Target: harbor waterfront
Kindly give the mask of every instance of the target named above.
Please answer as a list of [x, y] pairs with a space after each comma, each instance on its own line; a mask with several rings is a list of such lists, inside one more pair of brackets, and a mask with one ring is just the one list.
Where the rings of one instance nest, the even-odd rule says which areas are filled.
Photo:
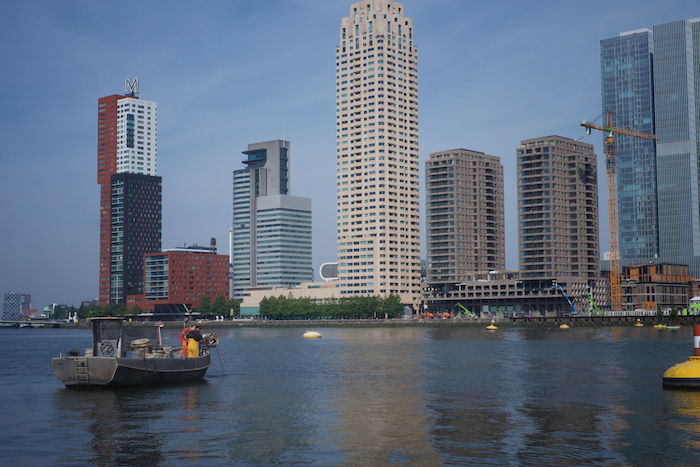
[[[2, 460], [8, 465], [135, 466], [224, 465], [249, 466], [286, 465], [412, 465], [526, 465], [695, 466], [700, 452], [700, 392], [663, 390], [661, 378], [665, 370], [693, 354], [692, 328], [658, 329], [651, 327], [524, 327], [499, 325], [497, 332], [480, 327], [325, 327], [322, 339], [304, 339], [301, 328], [245, 326], [218, 329], [220, 340], [205, 380], [188, 384], [106, 390], [70, 390], [58, 382], [50, 366], [51, 357], [91, 345], [89, 329], [0, 329], [6, 355], [0, 366], [5, 422], [0, 429], [0, 442], [7, 447]], [[165, 342], [177, 342], [179, 329], [163, 329]]]

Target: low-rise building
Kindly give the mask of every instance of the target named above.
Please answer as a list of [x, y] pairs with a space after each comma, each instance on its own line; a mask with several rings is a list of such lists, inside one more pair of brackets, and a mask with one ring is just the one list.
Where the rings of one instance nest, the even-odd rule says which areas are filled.
[[642, 264], [631, 267], [623, 267], [623, 273], [621, 283], [621, 302], [623, 310], [656, 310], [659, 306], [665, 310], [673, 305], [680, 308], [688, 308], [692, 293], [691, 284], [695, 281], [695, 277], [689, 276], [688, 265], [683, 265], [662, 263], [660, 264]]
[[565, 315], [570, 313], [577, 314], [595, 312], [609, 308], [609, 281], [605, 278], [594, 279], [576, 276], [558, 275], [552, 278], [528, 279], [521, 271], [492, 271], [476, 273], [467, 276], [467, 280], [453, 285], [449, 291], [436, 290], [428, 285], [423, 290], [423, 307], [421, 311], [436, 314], [465, 312], [465, 307], [470, 313], [483, 317], [500, 313], [511, 316], [534, 316], [550, 314]]
[[256, 287], [247, 289], [243, 297], [240, 308], [240, 312], [241, 316], [259, 316], [260, 302], [265, 298], [276, 297], [283, 296], [287, 298], [299, 299], [304, 298], [312, 299], [319, 302], [325, 300], [339, 299], [340, 295], [337, 281], [326, 281], [322, 282], [313, 282], [303, 283], [298, 286], [292, 287]]
[[211, 247], [194, 246], [165, 250], [159, 253], [152, 253], [144, 255], [144, 295], [130, 295], [127, 299], [129, 307], [137, 306], [143, 310], [145, 315], [160, 319], [174, 319], [185, 316], [200, 306], [200, 300], [204, 294], [213, 301], [217, 296], [222, 295], [229, 300], [229, 260], [227, 255], [217, 254], [215, 241], [213, 238]]

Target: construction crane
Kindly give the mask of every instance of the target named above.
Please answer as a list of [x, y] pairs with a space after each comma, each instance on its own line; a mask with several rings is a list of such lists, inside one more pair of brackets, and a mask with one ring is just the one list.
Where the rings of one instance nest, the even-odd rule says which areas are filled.
[[570, 314], [572, 316], [577, 314], [575, 308], [575, 307], [563, 289], [559, 284], [555, 282], [552, 285], [553, 288], [558, 288], [571, 307]]
[[618, 237], [618, 227], [616, 169], [615, 142], [613, 135], [614, 133], [646, 139], [659, 140], [657, 136], [643, 132], [614, 127], [613, 128], [611, 112], [608, 108], [607, 115], [606, 127], [597, 126], [583, 121], [580, 125], [586, 128], [586, 134], [590, 134], [592, 128], [609, 133], [605, 143], [608, 192], [609, 222], [610, 250], [610, 273], [611, 295], [611, 303], [613, 311], [621, 311], [620, 282], [620, 263]]
[[[581, 287], [581, 289], [583, 292], [588, 298], [591, 303], [595, 308], [596, 309], [596, 313], [601, 313], [601, 311], [591, 296], [586, 288], [587, 287]], [[593, 313], [591, 310], [591, 315], [593, 315]]]

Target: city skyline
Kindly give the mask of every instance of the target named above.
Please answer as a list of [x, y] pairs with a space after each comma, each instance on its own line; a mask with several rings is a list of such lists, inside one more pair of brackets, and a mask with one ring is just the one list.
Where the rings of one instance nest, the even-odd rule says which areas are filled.
[[[291, 173], [293, 194], [313, 199], [315, 219], [333, 219], [336, 208], [333, 180], [335, 158], [330, 117], [334, 112], [334, 54], [341, 17], [347, 16], [351, 1], [216, 4], [194, 9], [184, 3], [138, 5], [138, 13], [125, 25], [110, 20], [125, 8], [124, 4], [38, 3], [4, 4], [0, 9], [3, 44], [0, 54], [9, 71], [0, 80], [7, 93], [0, 106], [3, 171], [0, 181], [1, 290], [32, 294], [35, 309], [56, 302], [70, 305], [98, 297], [99, 192], [94, 183], [95, 163], [94, 105], [98, 97], [122, 92], [124, 79], [139, 77], [142, 96], [159, 103], [159, 174], [164, 178], [163, 249], [194, 242], [204, 244], [213, 236], [224, 246], [231, 220], [230, 173], [239, 164], [239, 148], [255, 140], [285, 139], [293, 142], [298, 155]], [[601, 114], [599, 40], [627, 31], [699, 16], [700, 10], [693, 1], [670, 2], [659, 12], [657, 2], [613, 5], [597, 1], [583, 6], [550, 2], [526, 6], [516, 2], [470, 5], [451, 2], [403, 2], [415, 25], [420, 53], [420, 171], [429, 154], [453, 146], [499, 156], [505, 168], [506, 268], [517, 269], [515, 146], [532, 134], [553, 134], [575, 139], [584, 135], [578, 123]], [[336, 236], [332, 222], [314, 222], [314, 274], [322, 263], [336, 260]], [[593, 144], [598, 157], [601, 253], [607, 251], [607, 219], [602, 138], [593, 134], [582, 141]], [[253, 26], [264, 21], [268, 30], [264, 39]], [[425, 257], [424, 221], [421, 227], [421, 258]], [[425, 189], [421, 189], [421, 217], [425, 217]], [[114, 61], [114, 54], [130, 59]]]

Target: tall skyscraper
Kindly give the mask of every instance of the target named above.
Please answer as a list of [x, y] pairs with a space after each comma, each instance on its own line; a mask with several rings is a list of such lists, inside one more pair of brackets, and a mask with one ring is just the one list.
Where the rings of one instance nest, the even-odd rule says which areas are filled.
[[417, 52], [411, 18], [405, 16], [401, 2], [367, 0], [350, 5], [350, 16], [342, 19], [339, 34], [339, 45], [336, 50], [336, 109], [338, 278], [339, 296], [399, 294], [403, 303], [416, 305], [420, 298], [420, 249]]
[[659, 211], [659, 255], [663, 257], [700, 256], [700, 217], [698, 159], [700, 140], [700, 18], [653, 26], [654, 54], [655, 130], [660, 140], [656, 143]]
[[248, 156], [243, 162], [247, 167], [233, 172], [233, 275], [233, 298], [241, 299], [250, 287], [268, 286], [289, 287], [313, 280], [311, 227], [311, 199], [290, 196], [289, 169], [290, 145], [287, 141], [275, 140], [261, 143], [250, 144], [244, 153]]
[[546, 136], [522, 141], [517, 149], [518, 167], [518, 197], [519, 267], [522, 278], [554, 278], [558, 275], [576, 276], [593, 279], [599, 277], [599, 241], [596, 157], [592, 145], [557, 136]]
[[[100, 185], [100, 256], [99, 301], [101, 305], [125, 303], [126, 293], [129, 288], [124, 288], [123, 278], [124, 256], [129, 256], [126, 264], [134, 260], [130, 256], [138, 250], [140, 254], [159, 250], [142, 251], [146, 245], [141, 245], [132, 250], [133, 243], [128, 240], [116, 249], [112, 249], [124, 239], [124, 229], [141, 229], [142, 217], [131, 217], [123, 225], [123, 213], [114, 210], [113, 203], [114, 186], [125, 183], [123, 178], [112, 179], [115, 174], [128, 173], [155, 177], [157, 170], [157, 103], [139, 100], [135, 94], [138, 90], [138, 83], [136, 79], [133, 88], [127, 79], [127, 87], [133, 92], [129, 95], [112, 95], [98, 99], [98, 175], [97, 180]], [[160, 224], [161, 214], [159, 205], [157, 211], [147, 213], [157, 215], [157, 224]], [[160, 249], [160, 225], [157, 226], [157, 248]], [[143, 227], [148, 230], [153, 219], [149, 217]], [[157, 182], [159, 198], [160, 196], [160, 178]], [[135, 208], [141, 214], [145, 214], [140, 208]], [[147, 205], [154, 199], [147, 199]], [[139, 267], [142, 272], [142, 259]], [[135, 201], [130, 199], [132, 206]], [[150, 206], [144, 209], [152, 210]], [[152, 193], [147, 196], [156, 196]]]
[[[659, 254], [657, 196], [657, 168], [654, 141], [623, 135], [615, 134], [618, 190], [618, 222], [620, 258], [636, 258], [653, 257]], [[601, 41], [601, 66], [602, 98], [604, 113], [609, 109], [623, 121], [615, 122], [619, 127], [629, 121], [637, 130], [654, 135], [654, 98], [652, 73], [653, 43], [651, 30], [646, 29], [623, 33], [618, 37]]]
[[655, 134], [660, 138], [657, 142], [616, 134], [620, 259], [623, 264], [632, 265], [647, 261], [688, 264], [691, 275], [700, 276], [700, 218], [698, 153], [700, 149], [700, 18], [652, 26], [654, 30], [644, 29], [621, 33], [619, 37], [601, 40], [601, 79], [603, 112], [611, 109], [617, 118], [613, 124]]
[[457, 283], [465, 280], [468, 273], [505, 269], [505, 248], [503, 170], [500, 158], [479, 152], [462, 149], [432, 153], [426, 163], [426, 239], [428, 263], [427, 278], [428, 285], [434, 289], [447, 291]]

